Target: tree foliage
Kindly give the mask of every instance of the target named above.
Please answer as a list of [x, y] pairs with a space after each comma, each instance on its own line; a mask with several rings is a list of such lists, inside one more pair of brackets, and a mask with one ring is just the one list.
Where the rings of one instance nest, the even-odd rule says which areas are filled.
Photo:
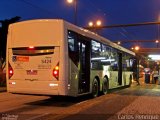
[[0, 32], [0, 68], [1, 68], [3, 63], [5, 62], [6, 58], [6, 50], [7, 38], [8, 28], [9, 24], [17, 22], [21, 19], [19, 18], [21, 17], [17, 16], [15, 17], [14, 17], [10, 19], [0, 20], [1, 25]]

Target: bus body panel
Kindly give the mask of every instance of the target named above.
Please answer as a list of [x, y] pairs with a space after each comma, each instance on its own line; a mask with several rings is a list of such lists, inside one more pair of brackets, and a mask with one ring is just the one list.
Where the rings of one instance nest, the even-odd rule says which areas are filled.
[[[9, 49], [9, 62], [13, 69], [14, 69], [14, 73], [12, 77], [11, 76], [11, 80], [38, 80], [36, 81], [44, 80], [48, 81], [55, 80], [57, 79], [53, 77], [53, 73], [52, 73], [55, 66], [59, 63], [60, 59], [59, 60], [60, 47], [55, 47], [54, 49], [54, 53], [47, 55], [46, 55], [26, 56], [21, 55], [23, 54], [18, 55], [14, 55], [12, 49]], [[18, 51], [21, 52], [21, 50]], [[30, 51], [32, 50], [27, 50]], [[48, 74], [49, 73], [51, 74]]]
[[60, 83], [56, 81], [57, 82], [53, 81], [55, 82], [47, 81], [33, 81], [25, 80], [27, 81], [19, 80], [9, 80], [8, 82], [7, 80], [8, 87], [7, 91], [13, 93], [17, 93], [32, 94], [48, 95], [58, 95], [60, 94], [58, 90], [58, 87], [60, 86], [56, 86]]
[[[65, 56], [66, 52], [64, 46], [64, 34], [63, 21], [61, 20], [52, 21], [44, 20], [39, 20], [35, 21], [30, 20], [32, 21], [27, 21], [14, 24], [9, 26], [9, 31], [7, 47], [7, 57], [8, 55], [7, 62], [8, 60], [7, 66], [7, 70], [9, 71], [8, 69], [9, 65], [11, 66], [14, 71], [13, 77], [9, 78], [9, 73], [7, 73], [7, 89], [9, 92], [16, 93], [36, 94], [59, 95], [65, 95], [67, 94], [66, 90], [67, 88], [64, 81], [66, 80], [64, 76], [66, 71], [64, 67], [66, 67], [65, 64], [66, 64], [64, 60], [60, 59], [62, 55], [65, 60]], [[59, 65], [59, 76], [58, 81], [53, 75], [53, 69], [57, 66], [55, 65]]]
[[69, 65], [68, 72], [69, 77], [68, 78], [68, 86], [69, 84], [68, 89], [68, 94], [71, 96], [78, 96], [77, 92], [78, 94], [78, 85], [79, 71], [77, 67], [72, 61], [70, 58], [68, 61], [69, 62], [68, 65]]
[[[55, 21], [52, 24], [52, 21], [44, 21], [38, 20], [40, 21], [32, 21], [16, 23], [14, 26], [14, 23], [11, 27], [12, 31], [12, 38], [10, 42], [12, 48], [16, 47], [20, 47], [37, 46], [52, 46], [50, 45], [59, 46], [60, 44], [60, 42], [63, 38], [62, 34], [58, 34], [61, 33], [62, 33], [62, 28], [59, 20]], [[11, 47], [9, 46], [8, 46], [9, 48]]]
[[[92, 92], [93, 81], [95, 77], [99, 78], [100, 91], [102, 91], [103, 78], [107, 76], [109, 83], [109, 89], [115, 88], [131, 84], [130, 83], [130, 76], [132, 75], [132, 71], [126, 70], [122, 70], [122, 65], [120, 71], [122, 72], [118, 72], [118, 70], [108, 70], [107, 65], [103, 65], [102, 69], [93, 69], [89, 66], [91, 66], [91, 51], [90, 49], [91, 41], [97, 41], [102, 44], [110, 47], [116, 51], [119, 56], [116, 62], [120, 61], [120, 64], [122, 64], [123, 54], [124, 52], [134, 57], [134, 53], [94, 33], [84, 29], [71, 24], [63, 20], [57, 20], [59, 19], [51, 20], [42, 20], [33, 20], [22, 22], [16, 23], [9, 26], [8, 38], [7, 47], [7, 70], [8, 72], [10, 65], [14, 70], [14, 75], [9, 79], [9, 73], [7, 72], [7, 88], [8, 92], [15, 93], [35, 94], [54, 95], [59, 95], [78, 96]], [[87, 69], [89, 72], [84, 73], [89, 75], [89, 79], [87, 84], [89, 86], [86, 90], [84, 85], [82, 91], [79, 85], [81, 81], [80, 80], [80, 75], [81, 70], [80, 66], [75, 64], [69, 55], [68, 42], [68, 31], [72, 31], [78, 35], [79, 42], [81, 45], [81, 49], [87, 51], [84, 56], [90, 55], [89, 57], [85, 57], [85, 62], [87, 61], [88, 66]], [[53, 71], [56, 65], [59, 65], [59, 76], [58, 81], [53, 75]], [[82, 53], [80, 53], [81, 57], [83, 58]], [[121, 79], [120, 83], [119, 85], [119, 79]], [[84, 61], [81, 61], [82, 64]], [[35, 48], [35, 50], [31, 48]], [[85, 68], [85, 66], [82, 67]]]
[[[129, 79], [133, 72], [131, 71], [122, 71], [122, 76], [121, 80], [122, 82], [120, 86], [118, 83], [118, 71], [109, 71], [104, 69], [102, 70], [90, 70], [90, 89], [89, 93], [93, 92], [92, 91], [93, 80], [94, 80], [96, 76], [100, 79], [100, 90], [101, 92], [102, 88], [103, 79], [106, 75], [109, 79], [109, 89], [115, 88], [127, 85], [131, 84], [130, 83], [130, 79]], [[111, 42], [100, 36], [94, 33], [89, 33], [89, 31], [81, 28], [80, 29], [69, 23], [67, 23], [65, 32], [67, 33], [67, 30], [69, 30], [73, 31], [78, 34], [90, 38], [91, 41], [93, 37], [96, 41], [97, 40], [103, 44], [105, 44], [114, 48], [114, 49], [118, 49], [120, 52], [121, 50], [123, 51], [134, 56], [135, 54], [133, 52], [129, 51], [126, 49], [116, 44]], [[69, 91], [69, 95], [74, 96], [78, 96], [82, 94], [78, 94], [78, 82], [79, 68], [76, 67], [72, 60], [68, 57], [69, 58], [68, 67], [68, 73]]]

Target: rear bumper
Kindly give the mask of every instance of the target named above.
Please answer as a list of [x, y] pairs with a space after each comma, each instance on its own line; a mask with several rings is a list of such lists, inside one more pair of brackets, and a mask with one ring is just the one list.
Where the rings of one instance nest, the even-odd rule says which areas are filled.
[[30, 81], [24, 80], [26, 81], [22, 80], [24, 81], [16, 80], [10, 80], [8, 81], [7, 82], [7, 92], [13, 93], [28, 94], [43, 95], [65, 95], [65, 92], [60, 89], [64, 86], [61, 86], [56, 80], [55, 82], [51, 81]]
[[58, 90], [42, 90], [44, 91], [40, 90], [32, 90], [22, 89], [18, 89], [14, 90], [16, 89], [9, 89], [11, 88], [7, 89], [7, 92], [11, 93], [20, 94], [24, 94], [37, 95], [59, 95], [59, 94]]

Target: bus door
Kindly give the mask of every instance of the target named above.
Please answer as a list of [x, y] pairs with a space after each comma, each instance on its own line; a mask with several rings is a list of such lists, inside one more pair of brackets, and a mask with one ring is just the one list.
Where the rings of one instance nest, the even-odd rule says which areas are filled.
[[79, 50], [79, 66], [78, 64], [79, 70], [79, 76], [78, 89], [78, 93], [82, 93], [89, 92], [90, 84], [90, 43], [89, 41], [83, 40], [80, 38], [78, 42]]
[[121, 85], [122, 85], [122, 53], [120, 52], [118, 52], [118, 84]]

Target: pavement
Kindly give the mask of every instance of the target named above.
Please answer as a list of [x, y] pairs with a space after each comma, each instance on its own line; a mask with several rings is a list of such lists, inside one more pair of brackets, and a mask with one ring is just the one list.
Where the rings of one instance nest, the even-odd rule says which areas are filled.
[[[151, 85], [157, 84], [158, 86], [158, 81], [157, 79], [157, 83], [155, 83], [153, 84], [152, 81], [152, 77], [150, 77], [150, 83], [145, 83], [145, 76], [144, 76], [140, 78], [139, 79], [140, 86], [142, 86]], [[133, 80], [131, 86], [137, 86], [137, 82]]]
[[[3, 120], [9, 120], [11, 115], [16, 119], [21, 120], [78, 120], [133, 120], [160, 120], [160, 97], [159, 99], [160, 93], [160, 85], [152, 84], [147, 84], [144, 82], [144, 78], [140, 78], [140, 85], [137, 86], [137, 82], [133, 80], [133, 83], [131, 87], [125, 89], [121, 89], [114, 91], [107, 95], [102, 95], [94, 99], [83, 96], [77, 99], [60, 97], [37, 96], [33, 95], [24, 95], [12, 94], [5, 92], [0, 94], [0, 113], [6, 113], [2, 117]], [[0, 115], [1, 120], [1, 114]]]

